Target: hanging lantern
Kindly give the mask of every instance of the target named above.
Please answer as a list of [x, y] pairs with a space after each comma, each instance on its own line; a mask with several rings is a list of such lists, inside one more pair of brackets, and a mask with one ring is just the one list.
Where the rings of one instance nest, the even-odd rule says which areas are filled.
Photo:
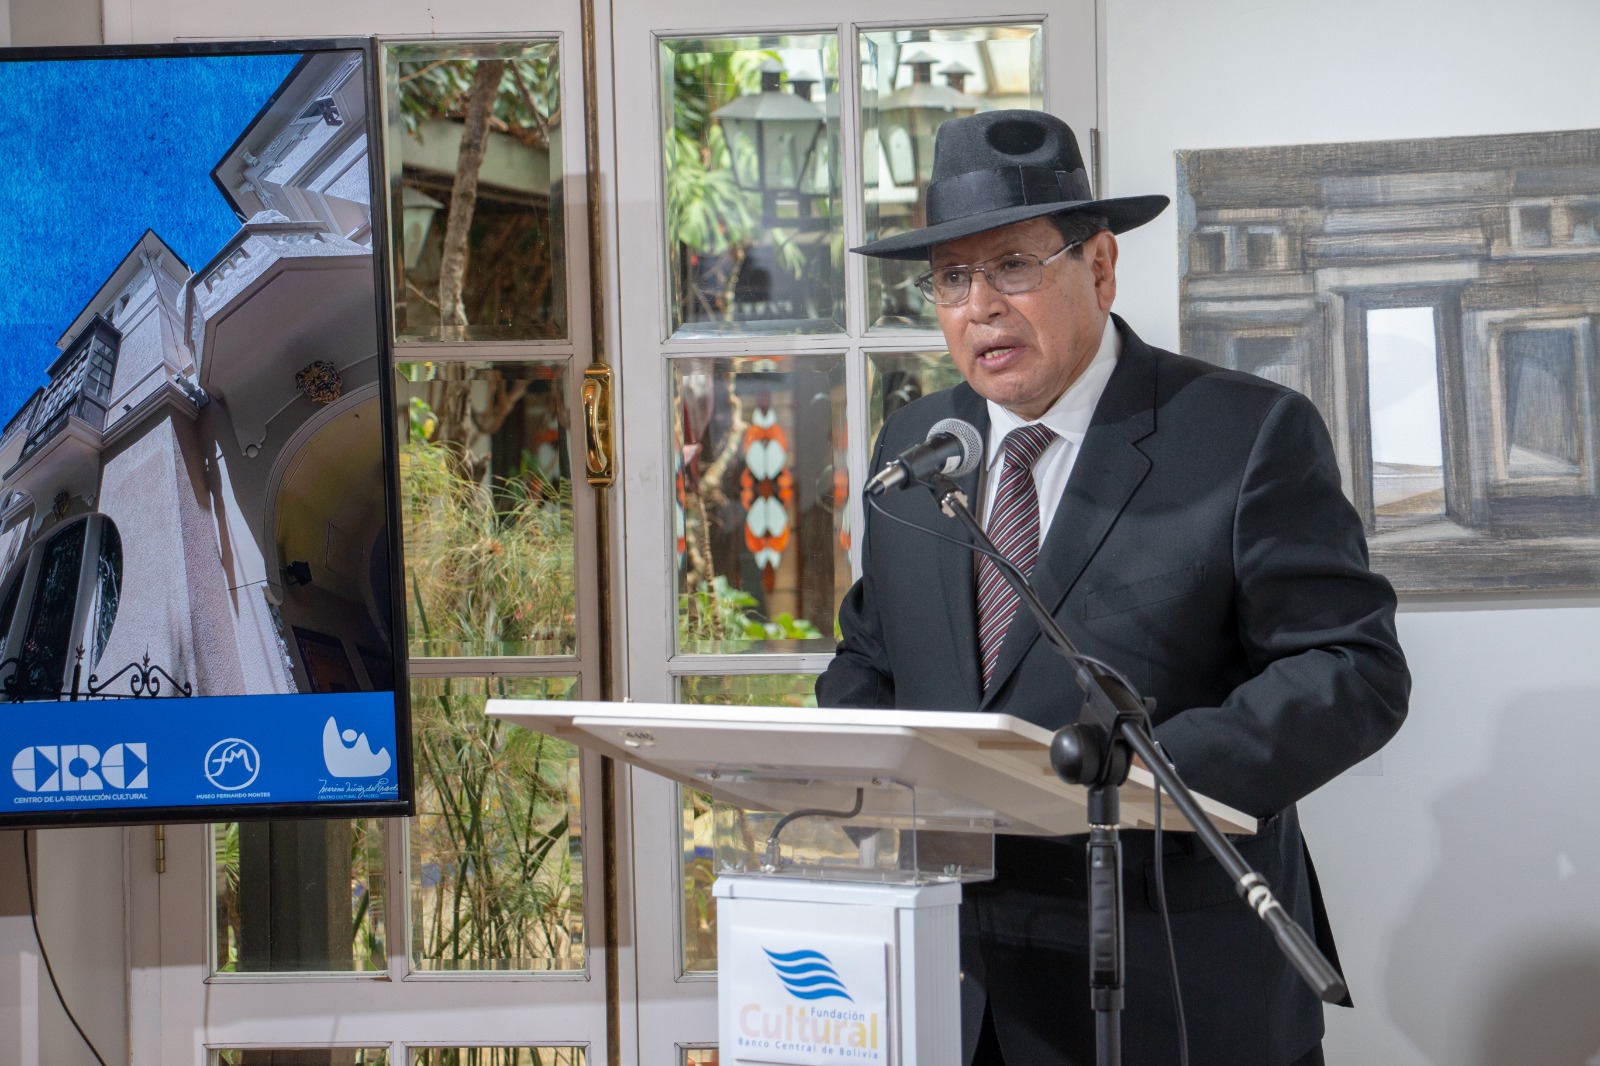
[[943, 73], [956, 75], [944, 85], [933, 84], [933, 67], [939, 61], [925, 51], [920, 50], [903, 61], [912, 69], [912, 84], [883, 97], [879, 106], [879, 126], [893, 181], [900, 186], [926, 185], [931, 178], [934, 136], [939, 126], [949, 119], [968, 116], [976, 113], [978, 100], [963, 91], [965, 79], [971, 72], [955, 63]]
[[721, 124], [728, 144], [736, 183], [743, 190], [756, 193], [814, 193], [818, 147], [825, 133], [825, 113], [807, 98], [781, 90], [784, 68], [770, 59], [761, 66], [761, 92], [743, 95], [713, 113], [713, 117]]

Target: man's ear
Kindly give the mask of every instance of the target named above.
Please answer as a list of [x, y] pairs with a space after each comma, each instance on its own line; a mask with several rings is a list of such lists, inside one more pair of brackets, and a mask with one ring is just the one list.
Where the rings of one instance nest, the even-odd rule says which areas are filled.
[[1097, 234], [1085, 244], [1093, 279], [1099, 308], [1103, 312], [1109, 312], [1116, 296], [1116, 266], [1118, 255], [1118, 247], [1115, 236], [1107, 229]]

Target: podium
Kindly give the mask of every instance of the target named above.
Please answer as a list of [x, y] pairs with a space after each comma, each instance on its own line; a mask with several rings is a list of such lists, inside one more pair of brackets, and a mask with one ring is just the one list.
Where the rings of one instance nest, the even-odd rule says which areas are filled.
[[[725, 1064], [957, 1066], [961, 1048], [957, 924], [962, 882], [992, 878], [994, 833], [1053, 836], [1088, 832], [1086, 790], [1059, 780], [1049, 763], [1050, 730], [1004, 714], [495, 699], [488, 702], [487, 714], [577, 744], [709, 793], [716, 804], [720, 1057]], [[1121, 792], [1121, 829], [1154, 828], [1154, 780], [1135, 767]], [[1253, 834], [1256, 819], [1200, 796], [1203, 808], [1225, 833]], [[1191, 828], [1176, 809], [1163, 807], [1163, 829], [1184, 832]]]

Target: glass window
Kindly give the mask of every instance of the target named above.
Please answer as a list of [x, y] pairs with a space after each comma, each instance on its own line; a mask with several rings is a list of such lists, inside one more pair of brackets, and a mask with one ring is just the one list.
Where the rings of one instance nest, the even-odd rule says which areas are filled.
[[[213, 828], [214, 973], [382, 971], [386, 969], [383, 822], [372, 820], [293, 820], [217, 824]], [[285, 1062], [323, 1062], [329, 1059], [281, 1059]], [[369, 1062], [382, 1060], [333, 1059], [337, 1062]], [[278, 1060], [239, 1059], [240, 1063]]]
[[76, 608], [81, 565], [84, 552], [87, 521], [75, 521], [55, 534], [45, 546], [41, 560], [39, 578], [35, 586], [23, 646], [23, 662], [17, 667], [23, 693], [28, 698], [54, 699], [63, 691], [69, 653], [73, 642], [73, 619]]
[[894, 352], [872, 353], [868, 356], [869, 424], [870, 443], [875, 441], [886, 419], [901, 407], [922, 396], [959, 384], [962, 379], [947, 351], [934, 352]]
[[390, 209], [398, 291], [393, 295], [398, 343], [425, 341], [535, 340], [566, 337], [568, 331], [563, 236], [560, 67], [556, 42], [430, 42], [387, 46], [385, 90], [389, 128]]
[[[1042, 33], [1038, 24], [883, 30], [861, 33], [862, 159], [866, 240], [881, 239], [927, 225], [925, 195], [932, 172], [934, 136], [939, 126], [949, 119], [997, 109], [1043, 107]], [[925, 263], [867, 258], [867, 317], [873, 328], [937, 329], [936, 316], [913, 282]]]
[[584, 1066], [587, 1060], [586, 1049], [579, 1047], [436, 1047], [432, 1048], [411, 1048], [410, 1053], [410, 1066]]
[[[578, 698], [576, 678], [413, 679], [411, 692], [418, 815], [410, 821], [411, 964], [416, 971], [524, 971], [579, 970], [584, 967], [583, 873], [577, 749], [567, 743], [484, 717], [484, 703], [488, 697]], [[427, 1062], [523, 1062], [528, 1060], [489, 1058], [428, 1058]]]
[[399, 367], [402, 517], [410, 647], [416, 656], [501, 655], [570, 655], [576, 652], [572, 475], [568, 443], [567, 360], [508, 363], [410, 363]]
[[1549, 247], [1552, 242], [1552, 212], [1550, 206], [1536, 205], [1517, 208], [1517, 213], [1520, 244], [1525, 247]]
[[815, 356], [684, 358], [671, 362], [674, 411], [673, 498], [678, 599], [677, 635], [679, 651], [724, 654], [757, 651], [831, 651], [836, 605], [850, 584], [844, 358], [839, 355]]
[[[716, 908], [711, 886], [715, 879], [713, 810], [710, 796], [692, 789], [680, 788], [680, 879], [683, 893], [680, 915], [681, 968], [683, 973], [711, 973], [717, 970]], [[759, 675], [706, 675], [682, 676], [677, 679], [677, 702], [696, 704], [731, 704], [778, 707], [815, 707], [815, 674], [767, 674]], [[716, 1061], [714, 1049], [710, 1059], [689, 1059], [693, 1062]]]
[[832, 34], [663, 40], [661, 56], [665, 116], [663, 174], [667, 218], [668, 332], [676, 337], [732, 333], [812, 333], [841, 331], [844, 323], [842, 211], [839, 204], [838, 39]]
[[373, 1048], [277, 1048], [217, 1049], [213, 1051], [211, 1061], [214, 1066], [389, 1066], [390, 1061], [388, 1047]]
[[95, 600], [91, 614], [93, 629], [93, 652], [90, 664], [91, 669], [99, 663], [116, 617], [119, 605], [123, 567], [122, 545], [120, 535], [109, 518], [103, 518], [100, 547], [98, 555], [95, 588]]
[[1391, 519], [1445, 514], [1442, 420], [1439, 393], [1435, 312], [1433, 307], [1370, 309], [1366, 314], [1368, 385], [1370, 420], [1373, 506], [1377, 517]]
[[1580, 394], [1575, 333], [1568, 329], [1513, 330], [1505, 335], [1504, 385], [1505, 461], [1510, 477], [1570, 477], [1579, 474], [1583, 451], [1574, 399]]

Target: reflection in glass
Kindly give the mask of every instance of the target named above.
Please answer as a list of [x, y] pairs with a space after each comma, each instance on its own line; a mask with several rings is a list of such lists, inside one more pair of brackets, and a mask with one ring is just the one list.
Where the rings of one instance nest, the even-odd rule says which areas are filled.
[[430, 42], [388, 45], [385, 52], [392, 237], [399, 287], [394, 297], [398, 341], [528, 340], [565, 337], [567, 333], [566, 288], [563, 253], [560, 67], [556, 42]]
[[[937, 128], [950, 119], [988, 110], [1043, 107], [1042, 35], [1039, 24], [887, 30], [861, 33], [862, 95], [862, 159], [867, 241], [876, 240], [926, 226], [925, 196], [933, 164], [932, 148]], [[935, 313], [912, 281], [926, 264], [867, 258], [867, 318], [874, 328], [936, 329]]]
[[109, 517], [103, 517], [102, 522], [101, 541], [97, 564], [95, 592], [91, 613], [93, 621], [93, 649], [90, 665], [91, 669], [99, 663], [117, 615], [119, 606], [123, 568], [122, 544], [119, 532]]
[[380, 820], [351, 821], [288, 820], [213, 825], [213, 904], [215, 939], [214, 973], [375, 971], [386, 969], [383, 829]]
[[870, 353], [868, 361], [868, 421], [870, 438], [875, 442], [886, 419], [901, 407], [923, 396], [959, 384], [962, 379], [948, 353], [942, 352], [900, 352]]
[[1368, 310], [1366, 319], [1373, 502], [1376, 516], [1393, 518], [1443, 514], [1445, 510], [1442, 434], [1434, 308], [1428, 307]]
[[567, 362], [560, 359], [525, 363], [412, 363], [399, 367], [402, 521], [410, 646], [413, 655], [572, 655], [576, 651], [571, 460], [568, 445]]
[[388, 1047], [375, 1048], [276, 1048], [220, 1049], [213, 1051], [212, 1063], [216, 1066], [390, 1066]]
[[562, 1047], [514, 1047], [412, 1048], [410, 1052], [410, 1066], [584, 1066], [587, 1060], [586, 1051], [581, 1047], [566, 1046]]
[[[576, 678], [498, 678], [490, 679], [413, 679], [412, 711], [418, 815], [410, 823], [411, 956], [414, 971], [537, 971], [581, 969], [585, 966], [578, 752], [570, 744], [484, 717], [484, 701], [490, 697], [577, 698]], [[429, 1062], [507, 1062], [524, 1060], [435, 1058]]]
[[679, 337], [728, 333], [813, 333], [842, 331], [844, 315], [842, 211], [839, 204], [838, 42], [835, 34], [678, 39], [662, 41], [664, 140], [663, 178], [667, 216], [667, 250], [670, 285], [669, 332]]
[[[680, 919], [683, 973], [715, 972], [717, 968], [716, 909], [711, 887], [715, 877], [713, 809], [710, 797], [699, 791], [680, 787], [680, 872], [683, 889]], [[778, 707], [815, 707], [815, 674], [770, 674], [762, 675], [704, 675], [680, 676], [677, 680], [677, 702], [693, 704], [731, 704]], [[688, 1060], [716, 1062], [714, 1050], [710, 1060]]]
[[836, 607], [850, 583], [844, 358], [839, 355], [808, 356], [693, 358], [673, 360], [673, 509], [678, 597], [678, 650], [705, 653], [831, 651]]
[[680, 1046], [680, 1066], [718, 1066], [719, 1058], [718, 1049], [714, 1047], [690, 1048]]

